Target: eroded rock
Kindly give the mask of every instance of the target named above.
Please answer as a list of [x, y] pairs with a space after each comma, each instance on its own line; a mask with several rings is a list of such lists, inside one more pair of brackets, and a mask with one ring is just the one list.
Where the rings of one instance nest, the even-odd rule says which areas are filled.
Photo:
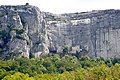
[[71, 53], [75, 53], [77, 51], [85, 51], [89, 53], [89, 56], [96, 57], [102, 57], [106, 58], [115, 57], [120, 57], [120, 10], [102, 10], [87, 12], [78, 13], [60, 14], [59, 15], [45, 12], [41, 12], [37, 7], [26, 4], [27, 5], [9, 6], [0, 6], [0, 57], [4, 59], [5, 58], [15, 58], [24, 56], [29, 58], [30, 55], [35, 55], [36, 58], [38, 58], [43, 54], [51, 52], [51, 53], [62, 52], [64, 47], [62, 46], [67, 45], [69, 49], [70, 54]]

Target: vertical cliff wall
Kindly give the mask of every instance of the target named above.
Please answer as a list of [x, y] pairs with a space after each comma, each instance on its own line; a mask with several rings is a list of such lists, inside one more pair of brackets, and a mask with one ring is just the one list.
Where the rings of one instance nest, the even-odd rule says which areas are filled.
[[120, 57], [120, 10], [102, 10], [87, 12], [78, 13], [60, 14], [59, 15], [46, 12], [41, 12], [37, 7], [26, 4], [27, 5], [13, 6], [0, 6], [0, 57], [3, 58], [13, 58], [25, 56], [23, 57], [31, 57], [33, 53], [34, 54], [36, 58], [41, 56], [43, 54], [47, 53], [51, 53], [62, 52], [63, 48], [64, 45], [68, 45], [70, 54], [71, 53], [75, 53], [77, 51], [84, 51], [88, 52], [89, 55], [93, 57], [106, 57], [104, 58], [111, 57]]
[[81, 51], [85, 50], [86, 51], [90, 54], [95, 57], [106, 57], [104, 58], [111, 57], [120, 57], [120, 10], [98, 10], [100, 11], [96, 11], [77, 13], [63, 14], [59, 15], [47, 14], [45, 20], [46, 18], [47, 22], [46, 26], [48, 29], [49, 46], [51, 50], [56, 50], [59, 52], [61, 52], [63, 48], [64, 44], [66, 44], [71, 48], [69, 52], [75, 52], [75, 50]]
[[19, 57], [23, 56], [28, 57], [35, 53], [37, 53], [37, 55], [39, 55], [43, 52], [44, 53], [48, 53], [47, 47], [45, 41], [45, 32], [44, 28], [45, 28], [43, 17], [41, 13], [37, 7], [28, 5], [22, 5], [18, 6], [0, 6], [0, 57], [3, 58], [10, 58]]

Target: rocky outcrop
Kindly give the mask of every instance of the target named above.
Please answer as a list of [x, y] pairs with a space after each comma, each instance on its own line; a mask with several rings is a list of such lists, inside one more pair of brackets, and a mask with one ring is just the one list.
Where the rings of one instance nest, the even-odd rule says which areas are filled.
[[[12, 58], [24, 56], [24, 57], [28, 57], [35, 53], [41, 52], [42, 51], [44, 53], [48, 53], [48, 50], [46, 45], [45, 30], [45, 24], [44, 26], [45, 20], [44, 22], [43, 17], [41, 13], [37, 7], [28, 5], [23, 5], [19, 6], [0, 6], [0, 57], [3, 58]], [[39, 56], [41, 55], [40, 53]]]
[[23, 56], [28, 58], [34, 54], [36, 58], [40, 57], [43, 54], [47, 53], [51, 53], [62, 52], [64, 44], [65, 46], [66, 44], [69, 48], [69, 52], [71, 53], [75, 53], [77, 51], [84, 51], [88, 52], [90, 56], [107, 58], [108, 57], [120, 57], [120, 10], [102, 10], [87, 12], [77, 13], [61, 14], [59, 15], [45, 12], [41, 12], [37, 7], [26, 4], [27, 5], [13, 6], [0, 6], [0, 57], [3, 58], [14, 58]]

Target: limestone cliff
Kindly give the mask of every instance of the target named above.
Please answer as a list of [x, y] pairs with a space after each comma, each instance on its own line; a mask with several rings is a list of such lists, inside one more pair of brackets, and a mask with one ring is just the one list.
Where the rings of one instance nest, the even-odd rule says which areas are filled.
[[70, 52], [76, 52], [76, 50], [80, 51], [84, 51], [88, 52], [91, 56], [98, 57], [105, 57], [103, 58], [112, 57], [120, 57], [120, 10], [116, 10], [110, 9], [112, 10], [99, 10], [88, 12], [76, 13], [64, 14], [58, 15], [50, 14], [46, 14], [45, 20], [47, 21], [46, 28], [47, 28], [49, 43], [49, 49], [54, 50], [58, 50], [56, 51], [61, 52], [64, 44], [67, 44], [70, 48]]
[[19, 57], [23, 56], [28, 57], [32, 54], [37, 53], [35, 54], [41, 55], [42, 51], [44, 53], [48, 53], [48, 52], [45, 39], [45, 29], [44, 31], [45, 26], [45, 22], [42, 15], [40, 11], [37, 7], [28, 5], [21, 5], [19, 6], [0, 6], [0, 57], [3, 58], [10, 58]]
[[10, 6], [0, 6], [0, 57], [3, 58], [14, 58], [23, 56], [28, 57], [30, 57], [33, 53], [36, 57], [40, 57], [42, 54], [52, 52], [52, 53], [57, 52], [62, 52], [63, 48], [64, 45], [67, 44], [69, 48], [69, 52], [71, 53], [75, 53], [77, 51], [87, 51], [91, 56], [100, 57], [120, 57], [120, 10], [102, 10], [87, 12], [76, 13], [62, 14], [58, 14], [60, 15], [45, 12], [41, 12], [37, 7], [33, 6], [26, 4], [28, 5]]

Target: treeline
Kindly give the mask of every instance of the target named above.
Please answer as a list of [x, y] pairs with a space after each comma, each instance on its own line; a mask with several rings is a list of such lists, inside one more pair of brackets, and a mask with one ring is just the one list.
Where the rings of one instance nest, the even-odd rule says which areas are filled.
[[66, 55], [62, 57], [58, 56], [60, 55], [54, 54], [56, 55], [48, 56], [44, 56], [44, 57], [40, 59], [36, 59], [32, 58], [31, 59], [25, 58], [21, 58], [13, 60], [5, 60], [7, 61], [0, 60], [0, 80], [119, 80], [120, 78], [120, 59], [108, 59], [98, 58], [92, 59], [88, 57], [84, 57], [78, 58], [74, 56], [68, 55]]

